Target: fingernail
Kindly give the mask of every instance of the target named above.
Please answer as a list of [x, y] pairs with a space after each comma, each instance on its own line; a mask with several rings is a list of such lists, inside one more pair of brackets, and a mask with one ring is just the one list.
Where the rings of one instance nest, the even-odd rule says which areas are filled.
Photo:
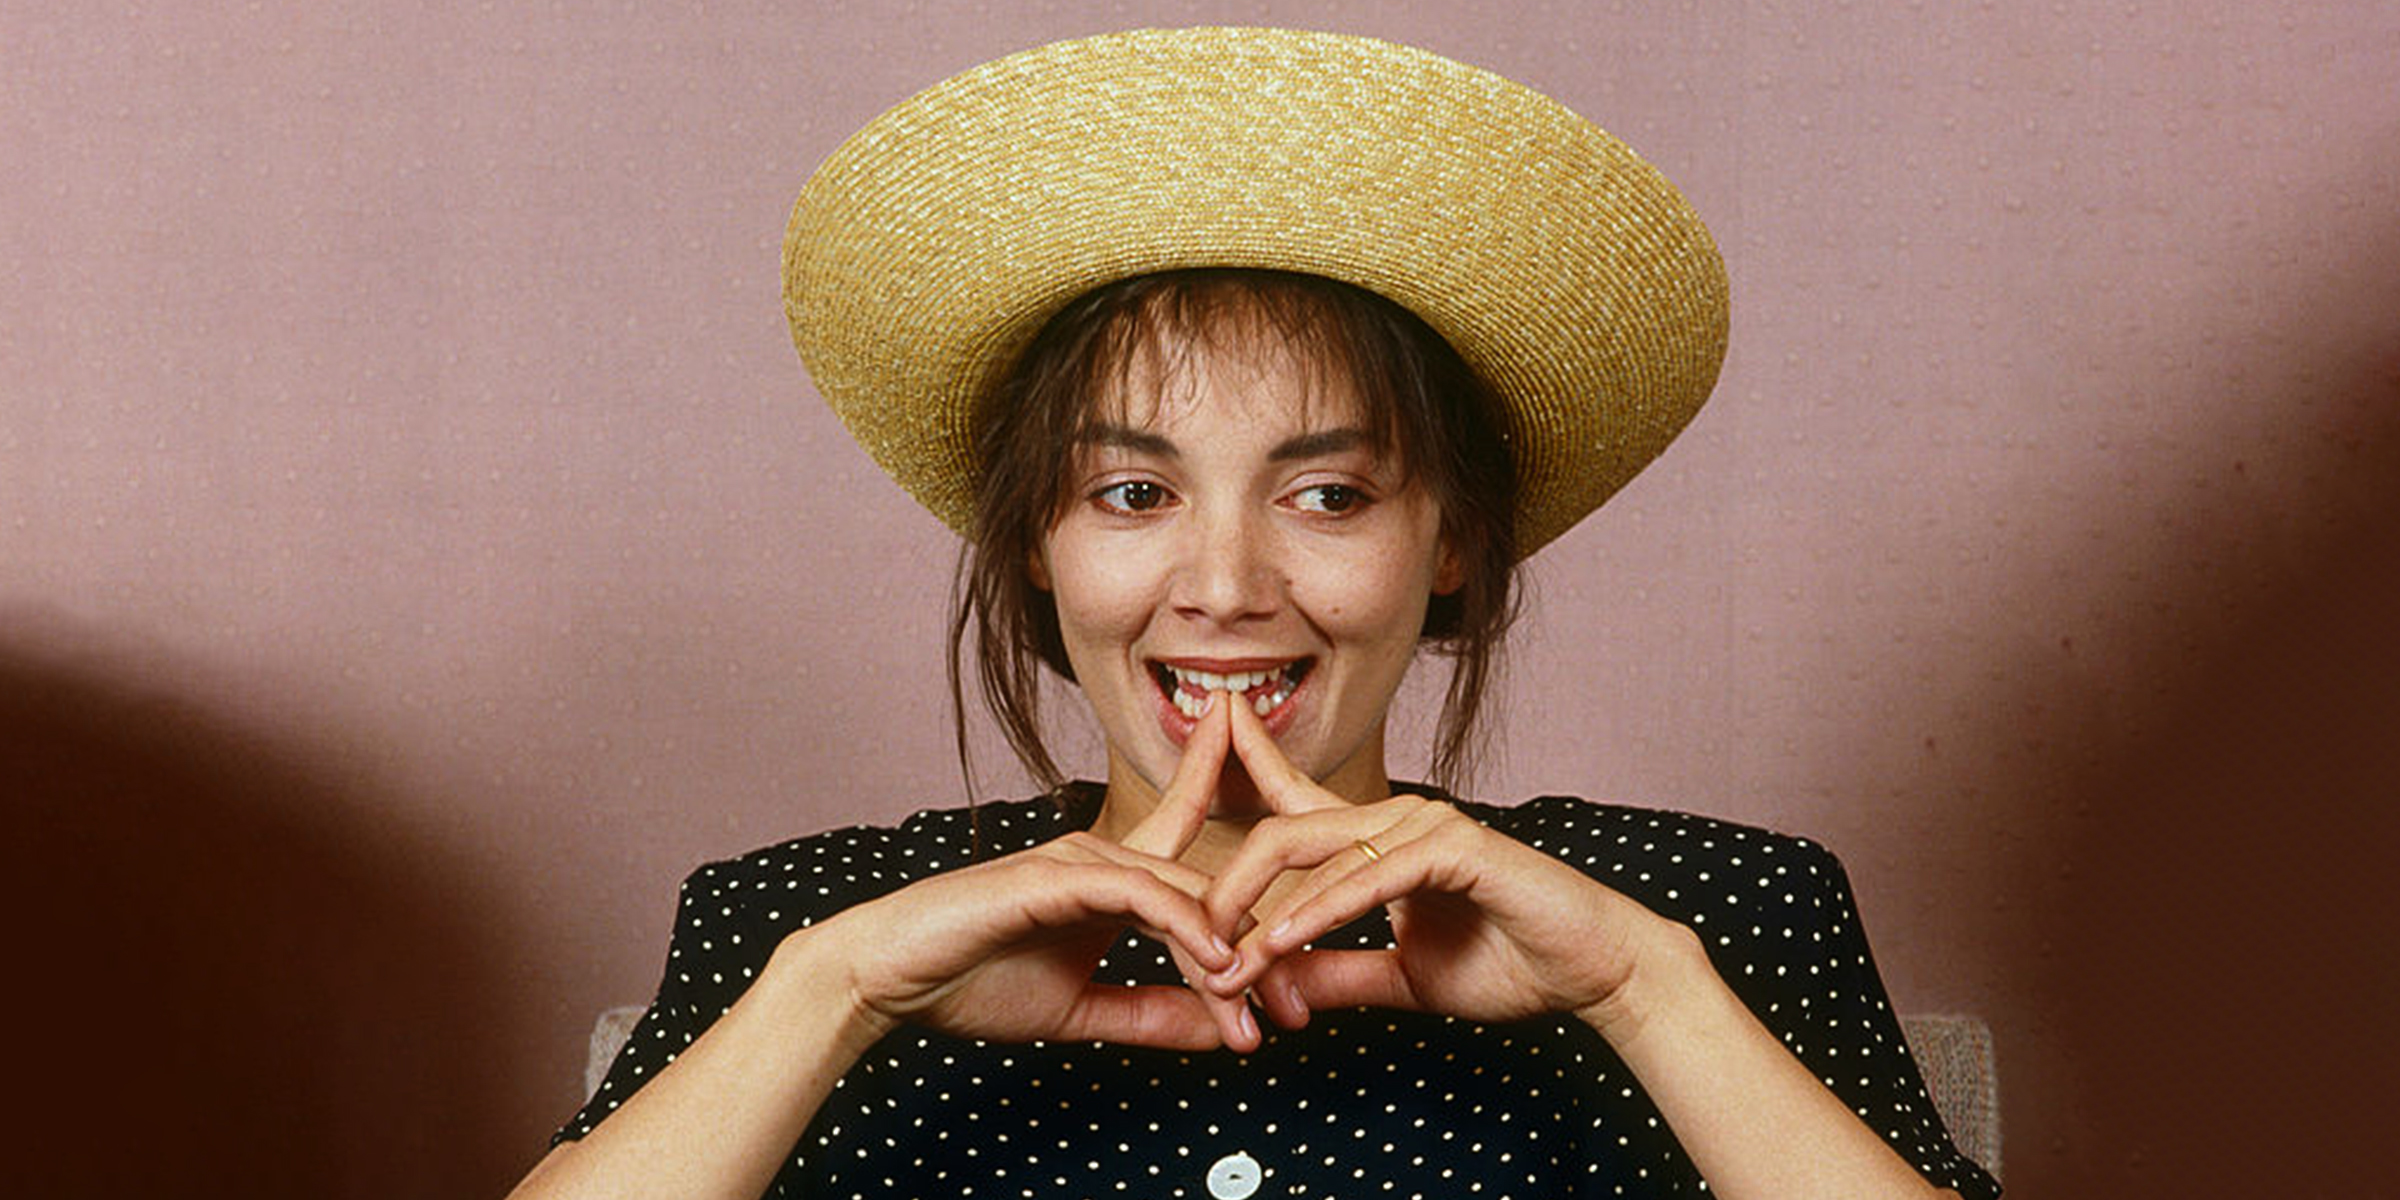
[[1240, 1011], [1239, 1024], [1246, 1038], [1253, 1042], [1260, 1040], [1260, 1033], [1253, 1012], [1246, 1006]]
[[1234, 959], [1234, 952], [1230, 944], [1222, 936], [1211, 933], [1210, 946], [1220, 961]]
[[1240, 973], [1241, 963], [1237, 955], [1227, 966], [1220, 970], [1209, 973], [1203, 981], [1214, 989], [1220, 990], [1230, 985], [1231, 981]]
[[1292, 921], [1287, 918], [1278, 922], [1265, 936], [1268, 942], [1280, 944], [1292, 929]]

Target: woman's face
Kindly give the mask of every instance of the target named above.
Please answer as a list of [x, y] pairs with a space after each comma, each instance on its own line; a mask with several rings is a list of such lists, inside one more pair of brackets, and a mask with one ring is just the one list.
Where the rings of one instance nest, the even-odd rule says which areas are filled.
[[1097, 437], [1077, 450], [1069, 504], [1047, 535], [1033, 574], [1054, 597], [1064, 648], [1110, 746], [1111, 789], [1138, 783], [1153, 793], [1165, 788], [1208, 689], [1237, 691], [1296, 765], [1339, 794], [1362, 800], [1384, 796], [1383, 731], [1387, 707], [1416, 650], [1429, 596], [1458, 586], [1459, 567], [1441, 535], [1438, 506], [1372, 443], [1348, 384], [1299, 362], [1271, 335], [1229, 330], [1131, 363], [1124, 396], [1103, 398]]

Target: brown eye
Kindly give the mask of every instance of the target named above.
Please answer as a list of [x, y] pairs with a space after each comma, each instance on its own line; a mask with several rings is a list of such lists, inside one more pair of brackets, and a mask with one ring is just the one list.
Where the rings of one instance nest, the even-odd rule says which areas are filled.
[[1365, 505], [1367, 498], [1360, 489], [1341, 484], [1323, 484], [1302, 489], [1295, 497], [1294, 505], [1305, 511], [1339, 514], [1353, 511]]
[[1145, 481], [1130, 481], [1112, 485], [1097, 492], [1094, 499], [1105, 508], [1122, 512], [1143, 512], [1153, 510], [1166, 501], [1167, 494], [1164, 488], [1155, 482]]

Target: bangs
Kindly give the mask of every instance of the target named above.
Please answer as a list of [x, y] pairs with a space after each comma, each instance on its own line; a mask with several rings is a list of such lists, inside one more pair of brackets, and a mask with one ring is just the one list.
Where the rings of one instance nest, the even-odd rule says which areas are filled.
[[[1062, 376], [1016, 391], [1023, 408], [1049, 408], [1047, 444], [1080, 448], [1095, 444], [1109, 428], [1149, 429], [1197, 398], [1196, 379], [1227, 364], [1249, 364], [1263, 376], [1280, 367], [1293, 369], [1303, 382], [1304, 423], [1312, 428], [1351, 427], [1365, 433], [1378, 463], [1395, 466], [1403, 483], [1413, 480], [1418, 447], [1432, 431], [1408, 429], [1403, 389], [1414, 380], [1395, 379], [1391, 364], [1408, 358], [1410, 314], [1367, 293], [1307, 275], [1249, 270], [1198, 270], [1136, 279], [1088, 296], [1053, 319], [1052, 328], [1077, 331], [1054, 361]], [[1072, 500], [1072, 473], [1062, 461], [1048, 494], [1047, 524]], [[1077, 312], [1088, 304], [1105, 311]]]

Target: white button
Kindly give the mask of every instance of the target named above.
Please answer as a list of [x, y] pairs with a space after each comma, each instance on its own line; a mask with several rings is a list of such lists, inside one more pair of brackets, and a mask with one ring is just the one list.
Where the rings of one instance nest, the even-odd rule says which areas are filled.
[[1259, 1163], [1245, 1152], [1238, 1152], [1219, 1159], [1212, 1165], [1207, 1176], [1207, 1185], [1211, 1196], [1218, 1200], [1246, 1200], [1258, 1190], [1262, 1179], [1262, 1171]]

